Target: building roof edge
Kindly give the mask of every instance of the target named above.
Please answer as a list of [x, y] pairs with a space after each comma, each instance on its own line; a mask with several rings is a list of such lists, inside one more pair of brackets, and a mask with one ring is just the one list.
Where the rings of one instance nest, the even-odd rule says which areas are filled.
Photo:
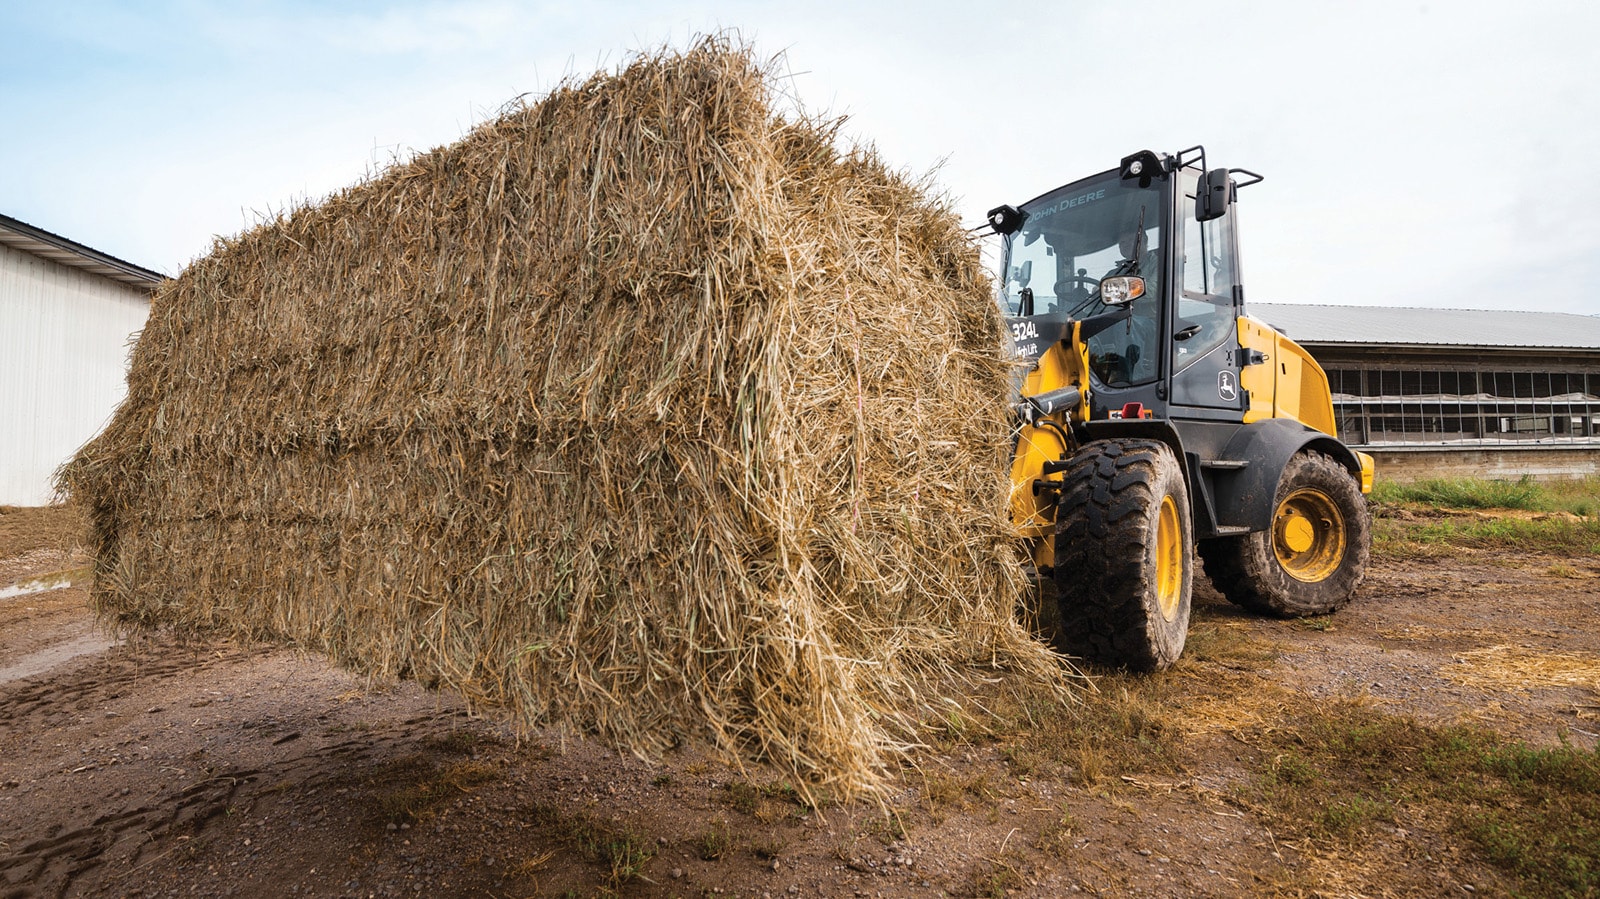
[[10, 217], [0, 214], [0, 244], [54, 262], [101, 276], [151, 293], [167, 276]]

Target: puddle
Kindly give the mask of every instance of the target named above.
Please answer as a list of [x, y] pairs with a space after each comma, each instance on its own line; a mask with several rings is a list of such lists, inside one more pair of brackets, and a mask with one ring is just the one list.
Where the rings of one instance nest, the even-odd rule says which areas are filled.
[[71, 580], [62, 579], [44, 579], [19, 583], [8, 587], [0, 588], [0, 599], [5, 599], [22, 596], [27, 596], [66, 588], [72, 586]]
[[30, 677], [50, 671], [67, 662], [83, 656], [100, 653], [117, 644], [117, 640], [99, 633], [89, 633], [53, 645], [41, 650], [22, 656], [7, 666], [0, 668], [0, 684]]

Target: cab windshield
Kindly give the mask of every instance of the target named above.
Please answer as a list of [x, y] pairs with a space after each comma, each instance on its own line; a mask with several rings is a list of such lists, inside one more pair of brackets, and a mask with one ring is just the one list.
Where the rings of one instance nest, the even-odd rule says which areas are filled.
[[1091, 369], [1104, 384], [1115, 386], [1143, 383], [1155, 379], [1159, 347], [1153, 344], [1161, 295], [1163, 218], [1160, 187], [1140, 188], [1136, 180], [1123, 180], [1114, 173], [1061, 188], [1022, 207], [1024, 218], [1020, 229], [1006, 238], [1002, 303], [1010, 316], [1023, 314], [1025, 297], [1031, 295], [1033, 314], [1063, 313], [1080, 320], [1109, 310], [1100, 298], [1099, 281], [1112, 275], [1138, 275], [1146, 280], [1146, 296], [1134, 302], [1128, 323], [1118, 324], [1090, 339]]

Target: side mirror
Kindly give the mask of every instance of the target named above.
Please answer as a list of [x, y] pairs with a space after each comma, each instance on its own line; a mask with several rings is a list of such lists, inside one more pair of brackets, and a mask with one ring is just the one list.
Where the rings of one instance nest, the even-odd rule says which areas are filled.
[[1012, 266], [1010, 273], [1010, 280], [1017, 282], [1020, 286], [1025, 287], [1029, 285], [1031, 281], [1031, 275], [1033, 260], [1026, 260], [1019, 266]]
[[1205, 173], [1199, 184], [1196, 199], [1196, 218], [1200, 223], [1223, 217], [1232, 201], [1232, 193], [1228, 169], [1218, 168]]
[[1107, 306], [1125, 306], [1145, 294], [1146, 288], [1144, 278], [1137, 276], [1114, 276], [1103, 279], [1100, 283], [1100, 300]]

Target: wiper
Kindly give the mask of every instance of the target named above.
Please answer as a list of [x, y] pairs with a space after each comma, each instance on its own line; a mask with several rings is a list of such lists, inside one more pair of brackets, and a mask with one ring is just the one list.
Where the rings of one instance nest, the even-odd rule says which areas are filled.
[[[1127, 275], [1139, 276], [1139, 261], [1145, 253], [1146, 245], [1146, 236], [1144, 225], [1147, 206], [1141, 205], [1137, 226], [1135, 242], [1131, 259], [1121, 261], [1104, 277], [1113, 277]], [[1101, 302], [1101, 290], [1097, 287], [1090, 296], [1067, 313], [1074, 319], [1081, 319], [1080, 314]]]
[[1119, 266], [1119, 274], [1139, 275], [1139, 261], [1144, 254], [1145, 250], [1146, 235], [1144, 225], [1146, 207], [1142, 204], [1136, 231], [1136, 236], [1131, 259], [1131, 270], [1122, 273]]

